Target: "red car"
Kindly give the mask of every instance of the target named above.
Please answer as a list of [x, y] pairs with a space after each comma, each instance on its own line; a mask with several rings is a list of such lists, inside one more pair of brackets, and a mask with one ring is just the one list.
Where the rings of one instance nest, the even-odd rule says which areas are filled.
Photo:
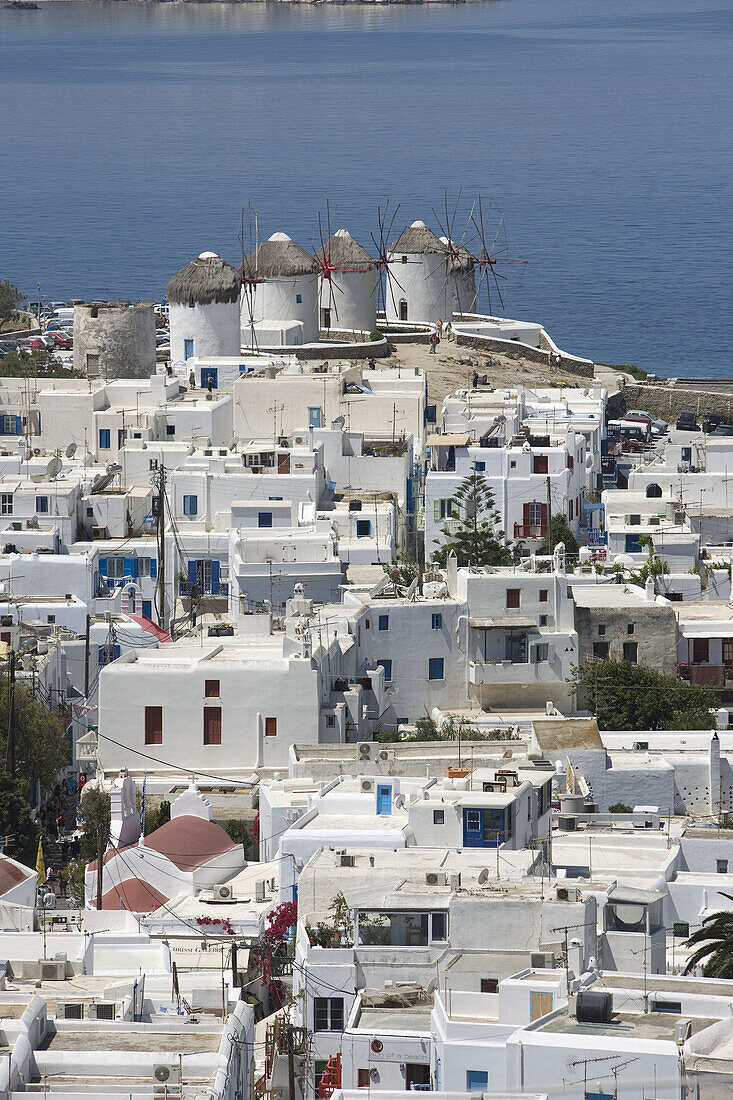
[[47, 350], [53, 346], [49, 337], [37, 335], [23, 339], [18, 345], [19, 349], [31, 351], [32, 350]]
[[71, 350], [73, 347], [73, 340], [68, 334], [61, 332], [54, 332], [46, 334], [48, 338], [54, 341], [53, 347], [64, 350]]
[[622, 441], [622, 448], [624, 452], [638, 452], [643, 450], [643, 445], [639, 440], [633, 439], [626, 439]]

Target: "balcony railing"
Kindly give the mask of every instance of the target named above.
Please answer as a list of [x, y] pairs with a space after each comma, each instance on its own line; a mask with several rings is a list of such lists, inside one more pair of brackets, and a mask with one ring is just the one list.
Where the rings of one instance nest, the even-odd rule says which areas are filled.
[[547, 524], [524, 524], [514, 523], [514, 538], [517, 539], [525, 538], [530, 539], [544, 539], [547, 535]]
[[228, 596], [228, 582], [220, 580], [218, 583], [210, 583], [207, 591], [205, 587], [202, 592], [201, 585], [196, 581], [192, 581], [188, 579], [181, 579], [179, 582], [179, 595], [182, 597], [190, 596], [192, 588], [197, 585], [201, 596]]

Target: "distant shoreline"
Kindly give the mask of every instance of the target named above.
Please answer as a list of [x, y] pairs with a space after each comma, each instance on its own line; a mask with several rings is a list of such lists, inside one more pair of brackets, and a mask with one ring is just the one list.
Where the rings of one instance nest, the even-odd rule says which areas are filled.
[[[34, 0], [39, 9], [46, 5], [79, 2], [88, 4], [105, 3], [114, 3], [119, 6], [149, 4], [159, 6], [166, 5], [170, 6], [181, 4], [207, 6], [217, 3], [224, 3], [230, 6], [244, 5], [254, 3], [265, 3], [269, 5], [308, 6], [345, 6], [356, 5], [364, 7], [377, 6], [422, 6], [429, 4], [457, 5], [472, 2], [480, 2], [480, 0]], [[0, 5], [0, 9], [8, 10], [8, 6]]]

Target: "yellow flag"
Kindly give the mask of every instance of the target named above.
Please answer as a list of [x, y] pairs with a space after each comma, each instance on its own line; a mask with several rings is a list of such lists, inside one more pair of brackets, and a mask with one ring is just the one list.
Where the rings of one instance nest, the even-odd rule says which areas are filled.
[[39, 839], [36, 863], [36, 868], [38, 875], [38, 883], [40, 885], [46, 881], [46, 870], [42, 840], [40, 837]]

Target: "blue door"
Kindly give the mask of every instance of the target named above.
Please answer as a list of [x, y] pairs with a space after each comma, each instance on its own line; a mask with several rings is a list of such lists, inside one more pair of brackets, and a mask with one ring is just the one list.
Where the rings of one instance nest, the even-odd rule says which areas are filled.
[[148, 600], [142, 600], [142, 612], [143, 616], [149, 619], [152, 617], [152, 601]]
[[320, 407], [309, 407], [309, 427], [316, 428], [321, 428], [321, 419], [322, 411]]
[[193, 357], [194, 351], [194, 343], [193, 339], [184, 339], [184, 358], [187, 359]]
[[483, 832], [483, 818], [482, 811], [478, 809], [470, 809], [464, 808], [463, 815], [463, 847], [484, 847]]
[[210, 368], [202, 368], [201, 373], [201, 389], [208, 389], [210, 384], [214, 390], [218, 387], [218, 369], [209, 367]]
[[392, 787], [388, 785], [379, 785], [377, 789], [377, 815], [391, 815]]

